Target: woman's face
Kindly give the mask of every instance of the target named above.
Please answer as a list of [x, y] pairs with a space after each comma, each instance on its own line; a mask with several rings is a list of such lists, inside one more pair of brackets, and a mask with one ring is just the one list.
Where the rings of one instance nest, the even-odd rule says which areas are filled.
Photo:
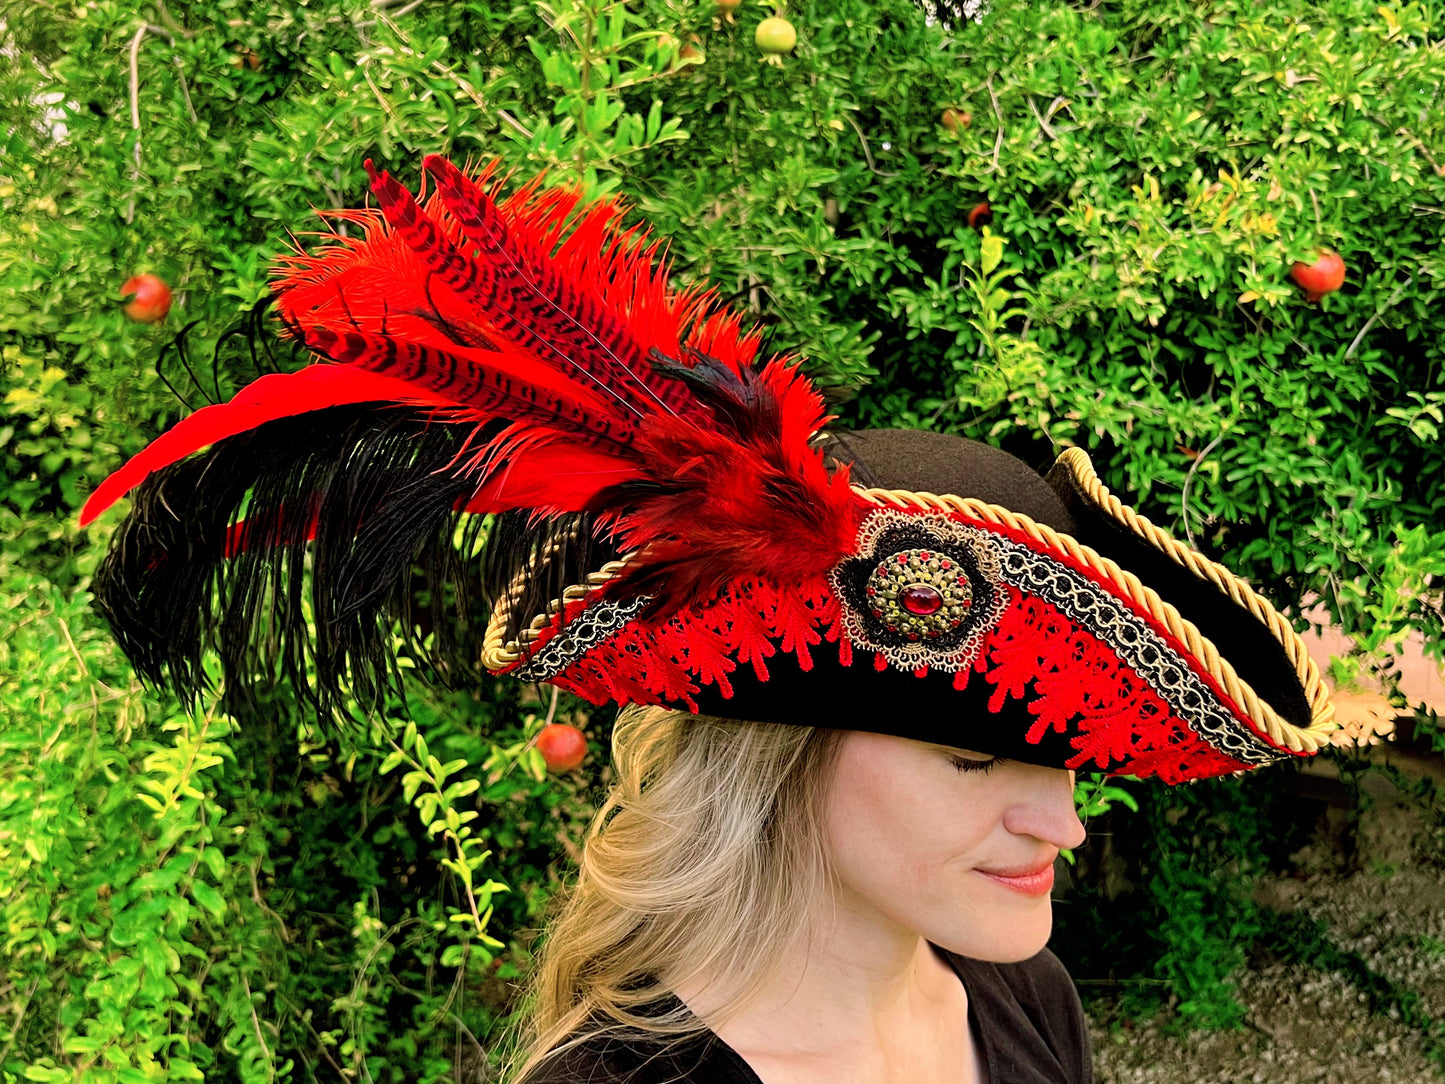
[[1002, 760], [898, 737], [852, 732], [844, 738], [827, 802], [825, 824], [829, 853], [840, 892], [839, 905], [852, 918], [913, 933], [961, 955], [992, 962], [1010, 962], [1029, 958], [1045, 946], [1051, 930], [1052, 865], [1060, 849], [1079, 846], [1085, 833], [1074, 809], [1072, 772]]

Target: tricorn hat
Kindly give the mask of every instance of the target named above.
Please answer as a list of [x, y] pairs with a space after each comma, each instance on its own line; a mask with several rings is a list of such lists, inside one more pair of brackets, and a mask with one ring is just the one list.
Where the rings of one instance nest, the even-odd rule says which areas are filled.
[[389, 613], [414, 595], [418, 568], [431, 575], [431, 599], [466, 621], [479, 594], [491, 598], [480, 654], [488, 670], [570, 690], [595, 703], [650, 703], [737, 719], [874, 730], [1046, 765], [1188, 781], [1318, 751], [1333, 729], [1327, 691], [1290, 624], [1244, 582], [1135, 514], [1101, 484], [1082, 449], [1068, 448], [1044, 477], [1000, 450], [952, 436], [913, 431], [828, 432], [821, 398], [789, 358], [756, 362], [760, 339], [705, 292], [673, 289], [646, 235], [619, 227], [620, 207], [533, 184], [502, 200], [492, 170], [473, 178], [435, 155], [423, 162], [436, 190], [422, 201], [367, 162], [380, 210], [340, 212], [362, 235], [329, 234], [317, 253], [296, 252], [280, 261], [275, 304], [287, 328], [323, 361], [255, 381], [230, 401], [192, 414], [113, 475], [86, 504], [85, 523], [133, 488], [136, 500], [96, 581], [101, 607], [143, 675], [192, 692], [204, 684], [203, 652], [218, 649], [231, 686], [271, 679], [278, 659], [325, 704], [376, 693], [390, 653]]

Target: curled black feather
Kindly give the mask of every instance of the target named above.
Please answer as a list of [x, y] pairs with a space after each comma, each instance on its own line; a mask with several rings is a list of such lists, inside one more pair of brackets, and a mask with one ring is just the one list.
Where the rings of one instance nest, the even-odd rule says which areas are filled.
[[710, 408], [715, 419], [744, 441], [751, 441], [761, 434], [775, 431], [778, 425], [777, 399], [760, 383], [757, 370], [745, 367], [740, 373], [731, 366], [692, 348], [684, 347], [685, 365], [655, 349], [650, 358], [654, 372], [677, 379], [689, 388], [696, 400]]
[[572, 515], [540, 520], [521, 512], [483, 518], [458, 511], [479, 480], [464, 467], [472, 423], [453, 424], [401, 408], [364, 404], [335, 407], [268, 423], [159, 471], [132, 493], [133, 504], [94, 580], [98, 607], [141, 677], [192, 701], [211, 686], [204, 660], [212, 651], [218, 657], [230, 705], [237, 709], [283, 680], [326, 721], [342, 721], [374, 710], [401, 684], [394, 647], [399, 642], [441, 682], [477, 683], [487, 615], [494, 600], [508, 596], [512, 636], [573, 584], [619, 554], [606, 540], [595, 537], [592, 516]]
[[162, 347], [156, 361], [156, 373], [177, 400], [191, 412], [203, 405], [225, 402], [243, 387], [263, 375], [295, 371], [310, 363], [310, 354], [289, 334], [279, 335], [270, 312], [271, 302], [269, 298], [240, 314], [236, 321], [220, 333], [211, 349], [209, 360], [198, 360], [191, 336], [202, 321], [192, 321]]

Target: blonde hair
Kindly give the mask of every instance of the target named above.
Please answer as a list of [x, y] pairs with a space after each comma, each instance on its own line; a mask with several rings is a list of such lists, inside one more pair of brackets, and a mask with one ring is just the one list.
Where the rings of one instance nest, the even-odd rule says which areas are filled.
[[651, 708], [630, 708], [620, 714], [613, 734], [614, 785], [591, 825], [574, 884], [559, 895], [530, 992], [531, 1015], [507, 1076], [520, 1081], [551, 1052], [602, 1034], [679, 1041], [708, 1030], [684, 1005], [661, 1014], [655, 1004], [678, 987], [707, 989], [710, 1021], [718, 1024], [740, 1011], [778, 962], [807, 935], [806, 917], [829, 883], [822, 828], [825, 796], [843, 731], [734, 721]]

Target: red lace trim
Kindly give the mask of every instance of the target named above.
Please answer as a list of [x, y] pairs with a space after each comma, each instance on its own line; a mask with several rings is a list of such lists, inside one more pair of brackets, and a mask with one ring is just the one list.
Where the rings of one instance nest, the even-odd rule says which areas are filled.
[[1214, 677], [1191, 664], [1192, 656], [1187, 647], [1164, 626], [1145, 613], [1139, 611], [1115, 583], [1102, 576], [1099, 572], [1062, 551], [1041, 547], [1039, 543], [1023, 532], [1002, 525], [972, 520], [968, 516], [957, 515], [960, 522], [982, 527], [1024, 545], [1073, 570], [1116, 598], [1140, 620], [1148, 625], [1185, 663], [1219, 701], [1226, 706], [1236, 721], [1262, 742], [1283, 754], [1297, 756], [1297, 752], [1273, 740], [1243, 712]]
[[[972, 671], [994, 687], [988, 709], [999, 712], [1007, 699], [1024, 701], [1035, 718], [1025, 737], [1036, 744], [1050, 731], [1066, 735], [1076, 752], [1066, 766], [1159, 777], [1167, 784], [1239, 771], [1249, 767], [1210, 746], [1190, 729], [1144, 679], [1095, 636], [1080, 628], [1050, 603], [1006, 587], [1011, 599], [997, 627], [989, 633]], [[552, 681], [594, 703], [682, 704], [697, 711], [696, 696], [703, 687], [715, 685], [725, 699], [733, 695], [732, 675], [745, 666], [759, 683], [768, 681], [767, 661], [780, 650], [796, 654], [804, 672], [812, 668], [812, 650], [823, 643], [837, 644], [843, 666], [853, 664], [852, 646], [841, 632], [841, 607], [823, 580], [785, 595], [758, 581], [738, 583], [712, 605], [656, 624], [635, 622], [588, 652]], [[954, 687], [965, 688], [972, 672], [964, 669], [954, 676]], [[582, 609], [581, 601], [568, 608], [569, 619]], [[555, 624], [538, 642], [539, 648], [555, 633]], [[880, 655], [871, 662], [887, 666]]]
[[1035, 744], [1048, 732], [1067, 733], [1075, 753], [1066, 767], [1122, 772], [1143, 777], [1155, 775], [1168, 784], [1236, 772], [1250, 767], [1210, 746], [1184, 722], [1139, 674], [1096, 637], [1076, 626], [1051, 603], [1007, 589], [1015, 595], [974, 666], [994, 688], [988, 709], [998, 712], [1006, 699], [1022, 699], [1036, 718], [1025, 738]]
[[[734, 695], [730, 677], [740, 666], [750, 666], [756, 681], [768, 681], [767, 661], [780, 650], [797, 655], [801, 670], [812, 669], [811, 649], [824, 642], [838, 643], [842, 665], [851, 665], [853, 648], [841, 634], [841, 608], [826, 581], [820, 577], [812, 584], [784, 593], [758, 581], [734, 581], [729, 590], [704, 609], [692, 608], [661, 623], [635, 621], [586, 654], [552, 681], [595, 703], [680, 703], [697, 712], [696, 696], [704, 686], [715, 685], [725, 699]], [[555, 620], [536, 645], [543, 647], [557, 626]], [[583, 608], [580, 602], [567, 609], [569, 619]]]

